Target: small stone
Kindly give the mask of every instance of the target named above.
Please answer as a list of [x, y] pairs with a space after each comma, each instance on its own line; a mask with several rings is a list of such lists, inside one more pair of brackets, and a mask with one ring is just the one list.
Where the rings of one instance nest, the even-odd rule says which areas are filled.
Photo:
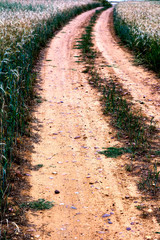
[[146, 238], [147, 240], [152, 238], [150, 237], [152, 236], [146, 236]]
[[65, 228], [59, 228], [63, 231], [67, 229]]
[[93, 182], [89, 182], [90, 185], [93, 185], [95, 183]]
[[13, 211], [13, 209], [11, 208], [7, 209], [10, 211]]
[[109, 224], [114, 224], [110, 221], [108, 221]]
[[78, 215], [82, 213], [79, 213], [81, 212], [77, 213], [74, 215]]
[[129, 231], [132, 229], [129, 227], [127, 227], [126, 230]]
[[127, 199], [129, 199], [129, 196], [127, 195], [124, 197]]
[[55, 194], [59, 194], [60, 192], [61, 191], [55, 190]]
[[79, 136], [77, 136], [73, 139], [78, 139], [82, 137]]
[[53, 177], [48, 177], [51, 179], [53, 179]]
[[74, 206], [71, 206], [71, 209], [76, 209], [74, 210], [78, 209]]
[[153, 212], [152, 209], [148, 209], [149, 214], [150, 213]]
[[129, 223], [132, 225], [134, 225], [134, 222]]
[[30, 228], [32, 229], [28, 229], [27, 232], [33, 232], [37, 230]]
[[52, 172], [52, 174], [56, 175], [58, 173], [56, 172]]
[[33, 175], [27, 173], [24, 175], [28, 176], [32, 176]]
[[101, 217], [106, 218], [104, 217], [109, 217], [111, 215], [109, 214], [105, 214]]

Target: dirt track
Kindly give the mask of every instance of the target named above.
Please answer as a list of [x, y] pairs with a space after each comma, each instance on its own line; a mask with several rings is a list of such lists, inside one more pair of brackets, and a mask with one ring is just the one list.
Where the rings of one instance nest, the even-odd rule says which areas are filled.
[[[97, 151], [105, 147], [109, 147], [121, 144], [114, 138], [115, 134], [114, 130], [108, 125], [109, 119], [103, 116], [97, 91], [90, 86], [87, 81], [86, 74], [82, 73], [82, 63], [76, 63], [79, 50], [73, 48], [76, 41], [81, 35], [85, 25], [95, 10], [92, 10], [82, 14], [73, 20], [58, 33], [50, 43], [45, 56], [42, 62], [41, 73], [42, 82], [41, 85], [42, 90], [41, 95], [45, 100], [40, 105], [35, 113], [37, 120], [39, 127], [40, 142], [34, 144], [34, 152], [32, 155], [32, 165], [43, 164], [39, 171], [31, 171], [31, 175], [29, 179], [31, 185], [30, 200], [36, 200], [40, 198], [55, 202], [55, 206], [49, 210], [34, 212], [28, 212], [28, 218], [31, 225], [27, 231], [33, 231], [33, 235], [36, 239], [51, 240], [66, 240], [79, 239], [84, 240], [99, 239], [118, 240], [122, 239], [129, 240], [141, 240], [149, 236], [153, 237], [147, 239], [155, 239], [154, 231], [158, 231], [158, 224], [152, 216], [147, 220], [139, 217], [140, 212], [134, 206], [144, 203], [141, 198], [141, 194], [137, 191], [136, 182], [138, 180], [125, 171], [124, 166], [127, 156], [123, 156], [117, 159], [107, 158], [103, 155], [99, 155]], [[105, 22], [111, 10], [103, 12], [96, 25], [95, 31], [97, 46], [103, 53], [103, 57], [107, 57], [109, 65], [115, 63], [120, 67], [111, 69], [121, 77], [123, 70], [119, 64], [118, 60], [112, 59], [113, 48], [110, 52], [105, 53], [105, 35], [102, 26], [108, 31]], [[142, 88], [142, 84], [139, 88], [138, 82], [134, 83], [130, 77], [130, 88], [135, 90], [135, 83], [138, 90]], [[146, 109], [151, 109], [156, 116], [157, 106], [148, 104]], [[123, 75], [124, 82], [129, 84], [128, 79], [130, 76]], [[104, 214], [110, 214], [110, 217], [103, 217]], [[55, 190], [59, 190], [60, 194], [55, 194]], [[149, 89], [148, 83], [143, 88]], [[114, 42], [116, 49], [120, 48]]]

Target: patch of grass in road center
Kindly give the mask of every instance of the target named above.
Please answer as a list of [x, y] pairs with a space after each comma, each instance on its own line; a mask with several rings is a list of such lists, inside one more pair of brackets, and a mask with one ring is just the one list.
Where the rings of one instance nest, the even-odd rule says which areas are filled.
[[38, 164], [34, 166], [33, 165], [33, 170], [38, 171], [39, 169], [43, 167], [43, 164]]
[[54, 206], [53, 201], [47, 201], [44, 199], [40, 199], [33, 201], [24, 203], [19, 206], [22, 208], [27, 208], [37, 210], [43, 210], [52, 208]]
[[106, 150], [98, 152], [101, 154], [105, 154], [104, 155], [111, 158], [115, 158], [125, 153], [132, 153], [131, 149], [127, 148], [129, 149], [125, 148], [122, 148], [110, 147], [106, 149]]

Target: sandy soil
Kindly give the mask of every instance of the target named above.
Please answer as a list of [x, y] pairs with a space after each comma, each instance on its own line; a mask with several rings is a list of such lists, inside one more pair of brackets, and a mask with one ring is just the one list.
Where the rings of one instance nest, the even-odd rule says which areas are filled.
[[[146, 202], [142, 198], [141, 194], [137, 189], [136, 184], [137, 178], [133, 177], [125, 171], [124, 163], [128, 156], [123, 156], [115, 159], [107, 158], [103, 155], [98, 154], [98, 150], [120, 144], [115, 137], [115, 131], [108, 125], [109, 119], [102, 114], [98, 92], [88, 84], [86, 74], [81, 73], [83, 68], [82, 63], [76, 63], [79, 50], [73, 48], [77, 38], [81, 36], [83, 30], [94, 10], [82, 14], [73, 20], [60, 31], [53, 39], [49, 45], [41, 66], [41, 95], [45, 100], [39, 106], [34, 114], [35, 120], [34, 127], [38, 127], [37, 133], [40, 135], [40, 141], [34, 144], [34, 151], [31, 156], [33, 165], [42, 164], [44, 166], [37, 171], [31, 171], [28, 178], [32, 187], [30, 191], [30, 200], [36, 200], [40, 198], [55, 202], [55, 206], [51, 210], [38, 211], [34, 212], [30, 210], [27, 214], [30, 225], [27, 231], [32, 232], [35, 239], [52, 240], [66, 240], [79, 239], [84, 240], [99, 239], [118, 240], [122, 239], [129, 240], [156, 239], [155, 231], [158, 231], [159, 226], [154, 217], [150, 216], [149, 219], [143, 219], [139, 217], [140, 213], [135, 206]], [[99, 40], [99, 30], [105, 22], [110, 11], [102, 14], [96, 26], [96, 36]], [[103, 35], [103, 30], [100, 32], [103, 41], [97, 40], [97, 46], [102, 49], [104, 56], [112, 60], [110, 53], [105, 54], [105, 47]], [[147, 107], [152, 109], [156, 117], [157, 106], [151, 104]], [[135, 88], [140, 89], [134, 81], [129, 83], [131, 89]], [[142, 86], [139, 101], [145, 93], [147, 100], [148, 98], [146, 90], [142, 95]], [[150, 213], [154, 210], [152, 205], [148, 206]], [[145, 86], [148, 90], [150, 87], [146, 79]], [[120, 67], [112, 69], [116, 71], [120, 71]], [[128, 78], [123, 75], [126, 84]], [[59, 190], [60, 194], [55, 194], [55, 190]], [[116, 61], [116, 65], [120, 64]]]

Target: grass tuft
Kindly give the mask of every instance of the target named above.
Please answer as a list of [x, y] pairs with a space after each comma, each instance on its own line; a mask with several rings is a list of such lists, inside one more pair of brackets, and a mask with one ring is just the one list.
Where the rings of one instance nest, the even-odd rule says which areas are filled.
[[131, 149], [127, 148], [129, 149], [125, 148], [121, 148], [109, 147], [110, 148], [106, 148], [108, 149], [104, 151], [101, 151], [98, 153], [103, 154], [106, 156], [111, 158], [115, 158], [125, 153], [132, 153]]
[[37, 199], [39, 200], [35, 201], [28, 202], [21, 204], [21, 208], [28, 208], [36, 210], [43, 210], [52, 208], [54, 206], [53, 201], [47, 201], [44, 199]]
[[157, 195], [155, 194], [160, 190], [160, 186], [159, 181], [160, 171], [157, 170], [157, 165], [156, 162], [154, 165], [154, 169], [152, 170], [148, 170], [148, 171], [146, 175], [147, 176], [143, 178], [138, 184], [139, 189], [141, 190], [148, 191], [152, 192], [153, 195]]

